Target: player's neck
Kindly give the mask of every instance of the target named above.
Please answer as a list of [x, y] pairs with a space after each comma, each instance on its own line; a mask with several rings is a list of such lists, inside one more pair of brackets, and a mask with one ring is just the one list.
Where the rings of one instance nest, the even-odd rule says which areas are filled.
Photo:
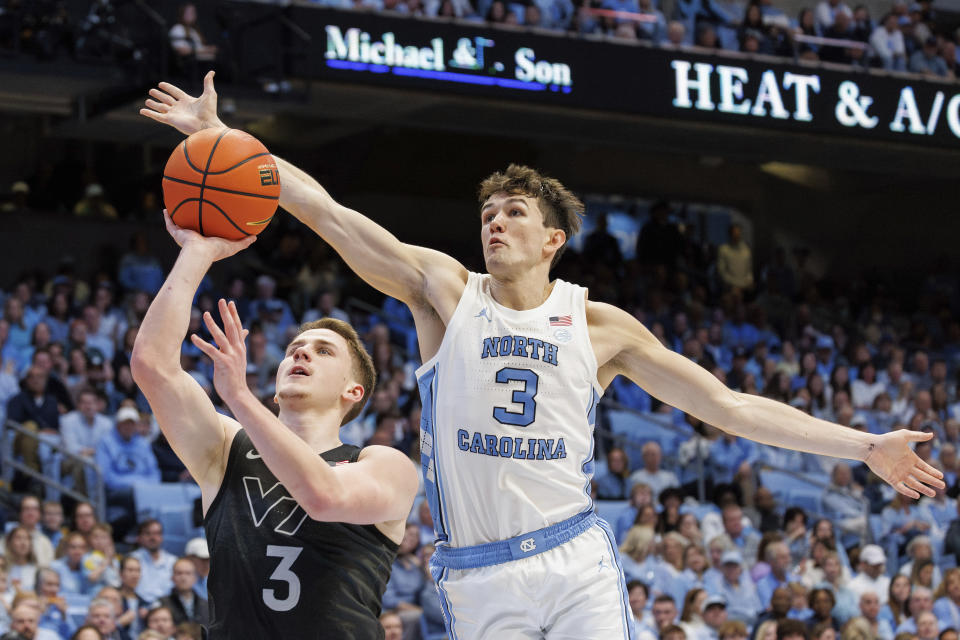
[[305, 442], [318, 454], [340, 446], [343, 443], [339, 440], [340, 414], [329, 411], [321, 411], [313, 409], [307, 409], [302, 411], [290, 409], [285, 410], [281, 409], [279, 420]]
[[540, 306], [546, 301], [553, 289], [555, 282], [551, 282], [548, 275], [537, 270], [532, 270], [516, 278], [508, 278], [491, 274], [490, 287], [490, 294], [498, 304], [508, 308], [520, 311], [532, 309]]

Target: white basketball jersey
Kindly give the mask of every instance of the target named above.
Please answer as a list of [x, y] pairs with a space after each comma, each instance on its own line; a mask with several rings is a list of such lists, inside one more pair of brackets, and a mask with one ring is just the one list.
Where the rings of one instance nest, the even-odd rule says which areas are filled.
[[597, 403], [603, 391], [597, 380], [597, 362], [588, 335], [584, 288], [557, 279], [547, 300], [538, 308], [519, 312], [497, 304], [489, 292], [490, 275], [470, 273], [466, 288], [449, 323], [437, 354], [416, 371], [422, 399], [421, 450], [425, 484], [439, 543], [462, 547], [503, 540], [560, 522], [593, 506], [589, 495], [593, 466], [593, 431]]

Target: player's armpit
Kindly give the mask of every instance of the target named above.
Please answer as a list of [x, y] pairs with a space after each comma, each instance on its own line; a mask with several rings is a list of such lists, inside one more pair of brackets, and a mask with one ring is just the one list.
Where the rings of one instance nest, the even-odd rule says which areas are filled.
[[390, 447], [371, 446], [363, 449], [357, 462], [332, 467], [336, 481], [333, 488], [318, 495], [311, 505], [303, 505], [309, 516], [315, 520], [359, 524], [372, 524], [407, 519], [419, 486], [418, 472], [412, 461], [403, 453]]

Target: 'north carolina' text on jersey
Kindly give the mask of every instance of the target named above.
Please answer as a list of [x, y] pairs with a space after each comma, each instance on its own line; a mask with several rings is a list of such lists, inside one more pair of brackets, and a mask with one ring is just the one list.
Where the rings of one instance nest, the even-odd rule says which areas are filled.
[[500, 306], [489, 293], [489, 275], [471, 273], [437, 354], [416, 371], [423, 404], [421, 427], [421, 456], [427, 494], [439, 543], [460, 547], [502, 540], [557, 523], [590, 508], [589, 484], [593, 471], [593, 430], [597, 403], [602, 392], [597, 379], [597, 362], [589, 339], [585, 310], [586, 289], [557, 279], [548, 298], [539, 308], [519, 311]]

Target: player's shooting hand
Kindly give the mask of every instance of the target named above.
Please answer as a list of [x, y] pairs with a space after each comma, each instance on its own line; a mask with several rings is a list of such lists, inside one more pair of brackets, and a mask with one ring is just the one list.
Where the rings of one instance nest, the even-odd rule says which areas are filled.
[[249, 236], [240, 240], [228, 240], [223, 238], [203, 236], [195, 231], [177, 226], [171, 219], [168, 213], [165, 209], [163, 213], [167, 231], [180, 247], [192, 251], [202, 251], [214, 262], [229, 257], [250, 246], [255, 241], [257, 236]]
[[865, 462], [875, 474], [891, 485], [900, 493], [908, 497], [916, 499], [922, 494], [932, 497], [936, 494], [933, 487], [944, 488], [943, 474], [939, 471], [919, 458], [910, 447], [910, 442], [922, 442], [931, 439], [934, 434], [907, 430], [898, 430], [877, 437]]
[[191, 96], [176, 86], [166, 82], [159, 82], [158, 87], [149, 91], [150, 98], [145, 101], [146, 108], [140, 108], [140, 114], [156, 121], [173, 127], [186, 135], [190, 135], [203, 129], [212, 127], [221, 128], [226, 127], [217, 117], [217, 95], [213, 85], [214, 71], [209, 71], [204, 78], [204, 88], [202, 94], [198, 97]]
[[190, 335], [192, 343], [214, 362], [214, 387], [218, 393], [228, 404], [241, 393], [248, 390], [246, 379], [247, 362], [245, 340], [248, 331], [243, 328], [234, 302], [227, 303], [225, 299], [220, 299], [218, 304], [223, 326], [222, 331], [209, 312], [204, 312], [203, 319], [216, 345], [208, 343], [195, 334]]

